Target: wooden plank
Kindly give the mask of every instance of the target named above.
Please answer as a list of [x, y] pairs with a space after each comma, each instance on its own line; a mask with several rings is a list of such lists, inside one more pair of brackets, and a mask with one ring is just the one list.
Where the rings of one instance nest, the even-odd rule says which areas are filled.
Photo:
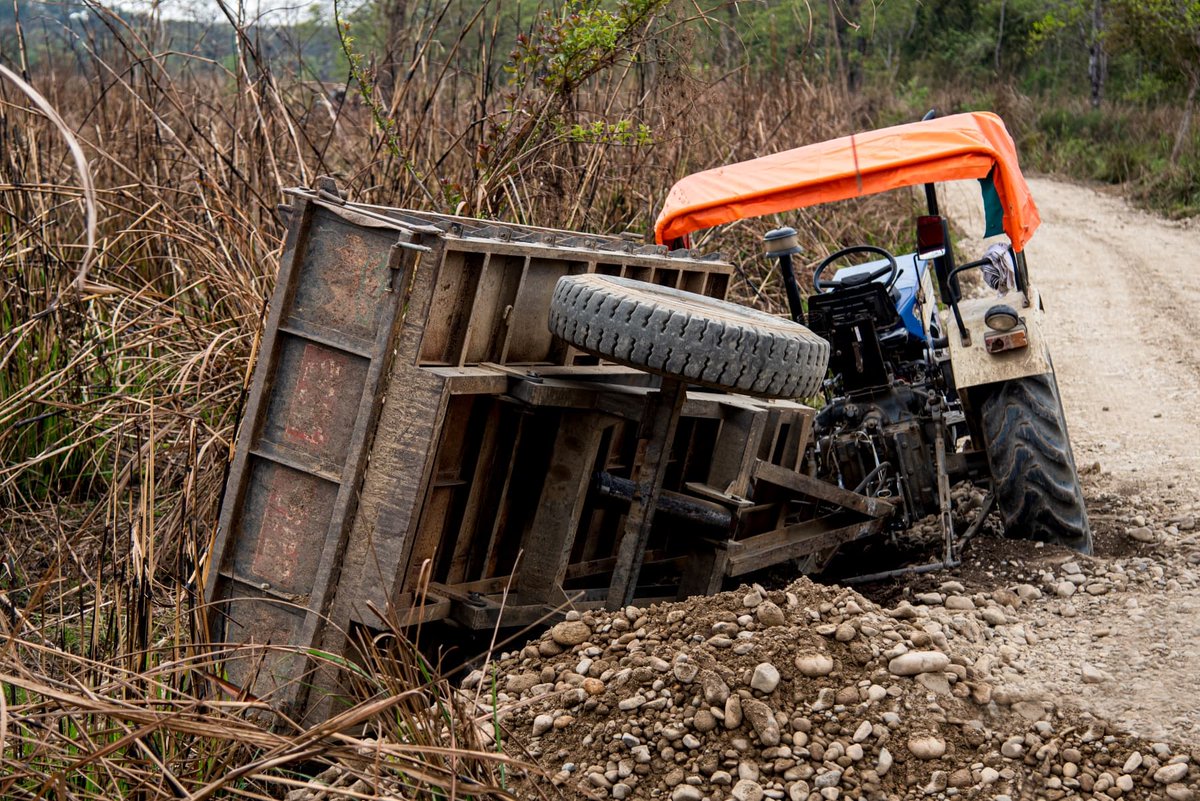
[[[684, 268], [706, 273], [709, 280], [706, 286], [706, 291], [719, 288], [723, 294], [733, 272], [732, 264], [722, 261], [695, 259], [684, 256], [646, 255], [631, 253], [603, 252], [587, 248], [563, 247], [532, 242], [506, 242], [490, 239], [451, 238], [446, 240], [451, 248], [457, 251], [511, 255], [557, 260], [567, 259], [584, 262], [594, 260], [610, 264], [616, 262], [628, 267], [643, 270], [642, 274], [647, 274], [656, 267]], [[714, 278], [721, 279], [714, 284]]]
[[529, 276], [531, 257], [526, 253], [522, 253], [524, 259], [519, 281], [517, 287], [509, 322], [505, 330], [497, 361], [501, 363], [507, 362], [511, 342], [515, 331], [518, 326], [513, 324], [517, 319], [517, 310], [521, 303], [522, 299]]
[[700, 595], [711, 595], [721, 591], [728, 565], [728, 552], [724, 542], [716, 542], [700, 541], [691, 549], [679, 585], [679, 599]]
[[438, 312], [427, 317], [420, 351], [422, 363], [457, 365], [470, 312], [470, 305], [479, 276], [480, 263], [486, 255], [447, 250], [436, 270], [436, 276], [423, 276], [423, 283], [428, 283], [433, 297], [433, 308]]
[[419, 368], [445, 379], [450, 396], [463, 395], [498, 395], [506, 393], [509, 383], [509, 375], [490, 367], [478, 366], [448, 367], [431, 367]]
[[[498, 494], [499, 504], [491, 529], [487, 545], [482, 554], [475, 553], [471, 555], [467, 575], [479, 575], [483, 579], [493, 578], [498, 567], [501, 539], [508, 523], [510, 489], [514, 478], [517, 456], [520, 450], [525, 432], [527, 416], [523, 414], [517, 417], [516, 429]], [[474, 569], [477, 563], [482, 563], [482, 571]]]
[[685, 385], [676, 379], [664, 378], [660, 390], [648, 400], [639, 433], [638, 451], [631, 478], [640, 488], [630, 504], [606, 601], [606, 608], [618, 609], [632, 602], [655, 515], [680, 415], [687, 393]]
[[541, 375], [547, 377], [561, 377], [577, 380], [602, 381], [606, 383], [621, 384], [647, 385], [651, 378], [649, 374], [636, 368], [606, 363], [595, 365], [578, 365], [574, 366], [546, 365], [533, 368]]
[[873, 498], [843, 489], [833, 484], [766, 462], [759, 460], [755, 462], [754, 473], [756, 479], [790, 490], [803, 496], [829, 502], [874, 518], [884, 518], [891, 514], [895, 508], [889, 501]]
[[[450, 617], [454, 601], [450, 599], [437, 596], [431, 593], [425, 597], [425, 603], [414, 604], [410, 601], [396, 603], [385, 613], [403, 626], [419, 625], [445, 619]], [[350, 621], [375, 629], [385, 628], [390, 625], [390, 621], [382, 619], [368, 605], [356, 604], [350, 616]], [[383, 607], [375, 606], [382, 611]]]
[[450, 615], [453, 620], [467, 629], [476, 631], [493, 629], [499, 624], [508, 627], [526, 627], [561, 618], [562, 612], [555, 611], [559, 605], [548, 607], [543, 603], [524, 603], [510, 596], [507, 604], [502, 606], [494, 601], [483, 607], [453, 601]]
[[471, 299], [463, 311], [463, 332], [456, 365], [461, 367], [469, 361], [468, 355], [472, 348], [473, 341], [483, 340], [485, 349], [494, 321], [495, 306], [490, 301], [500, 288], [499, 271], [490, 269], [492, 262], [492, 253], [485, 253], [477, 275]]
[[519, 289], [513, 303], [502, 351], [499, 362], [526, 362], [543, 361], [563, 363], [566, 353], [566, 345], [555, 338], [549, 329], [550, 306], [555, 287], [560, 277], [587, 272], [589, 260], [577, 260], [560, 253], [550, 258], [532, 258], [527, 260]]
[[564, 412], [561, 417], [538, 508], [522, 542], [523, 558], [518, 570], [521, 598], [527, 601], [557, 602], [567, 570], [572, 548], [589, 487], [606, 421], [598, 415]]
[[708, 485], [723, 490], [726, 494], [739, 497], [747, 497], [749, 493], [751, 472], [766, 425], [768, 416], [764, 409], [726, 403], [722, 411], [722, 420], [706, 481]]
[[834, 515], [753, 536], [746, 539], [728, 544], [728, 556], [725, 572], [727, 576], [736, 577], [792, 559], [809, 555], [877, 533], [882, 530], [884, 521], [880, 519], [852, 522], [844, 515]]
[[699, 497], [738, 509], [751, 507], [755, 504], [749, 499], [739, 496], [734, 496], [701, 482], [687, 482], [683, 485], [687, 491]]
[[[608, 557], [573, 563], [568, 566], [566, 577], [570, 579], [576, 579], [603, 574], [610, 573], [616, 564], [617, 560], [615, 556]], [[672, 565], [683, 567], [686, 557], [672, 557], [662, 550], [647, 551], [643, 560], [643, 565], [654, 565], [659, 566]]]
[[478, 454], [471, 471], [471, 485], [466, 502], [462, 522], [455, 540], [446, 581], [453, 584], [465, 579], [471, 550], [486, 545], [487, 539], [480, 542], [479, 531], [483, 503], [492, 479], [496, 475], [495, 468], [498, 455], [499, 429], [501, 421], [501, 411], [499, 403], [493, 402], [487, 412], [487, 418]]
[[793, 420], [790, 424], [779, 464], [784, 467], [795, 471], [801, 468], [806, 450], [811, 437], [813, 419], [816, 413], [812, 409], [804, 407], [803, 411], [794, 414]]

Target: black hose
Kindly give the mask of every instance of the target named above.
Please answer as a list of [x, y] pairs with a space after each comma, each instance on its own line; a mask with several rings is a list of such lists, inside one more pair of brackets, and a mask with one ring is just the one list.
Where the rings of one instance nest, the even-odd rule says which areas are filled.
[[854, 490], [855, 493], [861, 494], [874, 478], [890, 467], [890, 463], [885, 461], [878, 464], [859, 484]]

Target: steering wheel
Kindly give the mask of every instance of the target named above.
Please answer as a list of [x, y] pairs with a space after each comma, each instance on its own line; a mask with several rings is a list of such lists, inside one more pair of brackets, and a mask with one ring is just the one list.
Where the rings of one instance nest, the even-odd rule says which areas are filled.
[[[897, 281], [901, 271], [894, 256], [882, 248], [869, 245], [857, 245], [838, 250], [820, 262], [813, 275], [813, 288], [820, 293], [827, 293], [835, 290], [863, 285], [885, 275], [890, 275], [885, 287], [890, 291]], [[858, 253], [866, 253], [878, 255], [887, 259], [888, 265], [868, 273], [856, 274], [840, 279], [833, 279], [823, 282], [820, 277], [830, 264], [843, 257]]]

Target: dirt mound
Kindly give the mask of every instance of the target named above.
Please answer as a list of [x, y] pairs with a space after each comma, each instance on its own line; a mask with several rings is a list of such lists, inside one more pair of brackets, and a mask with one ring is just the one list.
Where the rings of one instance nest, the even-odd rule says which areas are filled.
[[1028, 583], [970, 595], [954, 580], [886, 610], [853, 591], [801, 581], [773, 592], [757, 586], [706, 598], [612, 613], [575, 613], [519, 652], [503, 655], [494, 670], [473, 672], [463, 687], [486, 712], [492, 700], [509, 736], [542, 765], [551, 784], [568, 797], [690, 801], [736, 799], [938, 798], [961, 794], [972, 798], [1194, 798], [1200, 774], [1193, 754], [1117, 732], [1100, 720], [1063, 707], [1047, 694], [1018, 689], [1006, 677], [1022, 673], [1026, 646], [1038, 637], [1016, 614], [1021, 607], [1055, 597]]

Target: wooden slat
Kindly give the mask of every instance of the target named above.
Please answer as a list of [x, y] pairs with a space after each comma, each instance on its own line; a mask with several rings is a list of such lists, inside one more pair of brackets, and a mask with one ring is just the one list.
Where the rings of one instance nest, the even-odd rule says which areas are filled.
[[745, 497], [749, 494], [751, 471], [767, 421], [767, 412], [762, 408], [746, 408], [745, 404], [724, 403], [722, 411], [722, 420], [713, 452], [706, 483], [732, 496]]
[[[510, 490], [514, 477], [517, 455], [520, 450], [525, 432], [527, 415], [518, 415], [512, 447], [503, 472], [503, 478], [499, 491], [500, 504], [491, 527], [491, 531], [486, 547], [481, 554], [471, 554], [467, 575], [478, 575], [482, 580], [494, 577], [499, 565], [501, 539], [508, 522], [508, 517]], [[474, 565], [482, 563], [482, 570], [476, 570]]]
[[606, 607], [613, 611], [632, 602], [653, 524], [657, 505], [667, 469], [681, 411], [687, 394], [685, 385], [677, 379], [664, 378], [660, 390], [648, 399], [639, 430], [637, 451], [631, 478], [639, 487], [627, 513], [606, 601]]
[[[619, 263], [623, 266], [642, 271], [643, 276], [649, 274], [654, 268], [665, 266], [677, 270], [681, 265], [687, 269], [707, 273], [710, 281], [705, 290], [727, 287], [734, 268], [727, 262], [685, 258], [663, 255], [642, 255], [634, 253], [604, 252], [582, 248], [567, 248], [531, 242], [506, 242], [490, 240], [463, 238], [459, 239], [447, 239], [449, 246], [458, 251], [512, 255], [555, 260], [568, 259], [584, 262], [594, 260], [609, 264]], [[712, 283], [713, 276], [723, 280], [717, 284]]]
[[829, 502], [874, 518], [882, 518], [891, 514], [895, 507], [888, 501], [866, 496], [843, 489], [833, 484], [760, 460], [755, 463], [754, 475], [758, 479], [800, 494], [807, 497]]
[[499, 403], [492, 403], [487, 412], [487, 418], [478, 455], [471, 471], [471, 486], [466, 502], [463, 517], [453, 548], [447, 579], [449, 583], [461, 582], [465, 578], [471, 550], [486, 545], [486, 540], [479, 542], [482, 538], [478, 536], [483, 505], [487, 490], [495, 473], [495, 467], [498, 456], [497, 447], [501, 417], [501, 409]]
[[834, 515], [753, 536], [741, 541], [728, 543], [728, 555], [725, 570], [727, 576], [735, 577], [793, 559], [805, 556], [877, 533], [882, 529], [884, 520], [880, 519], [852, 522], [844, 515]]
[[606, 421], [601, 416], [572, 412], [563, 412], [538, 506], [531, 526], [522, 544], [524, 555], [519, 570], [520, 593], [526, 601], [557, 602], [566, 573]]

